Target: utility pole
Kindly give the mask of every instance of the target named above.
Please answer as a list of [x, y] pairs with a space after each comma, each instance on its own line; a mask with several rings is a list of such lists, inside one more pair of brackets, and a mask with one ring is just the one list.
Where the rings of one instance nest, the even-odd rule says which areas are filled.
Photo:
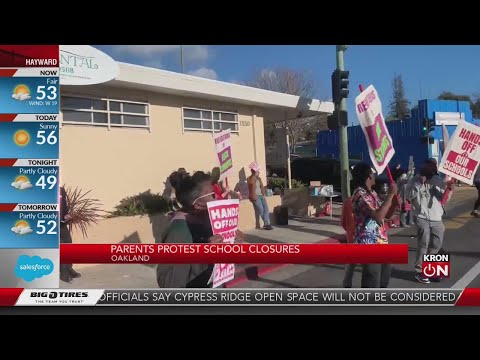
[[184, 60], [183, 45], [180, 45], [180, 49], [181, 65], [181, 69], [183, 75], [185, 72], [184, 64]]
[[[341, 167], [341, 182], [342, 196], [343, 200], [347, 199], [350, 195], [350, 176], [348, 148], [348, 141], [347, 124], [340, 124], [339, 129], [339, 140], [340, 150], [339, 154]], [[344, 53], [347, 49], [347, 45], [336, 45], [336, 56], [337, 70], [341, 71], [345, 71], [344, 62]], [[337, 106], [339, 111], [346, 111], [347, 109], [346, 98], [342, 98], [340, 104]]]

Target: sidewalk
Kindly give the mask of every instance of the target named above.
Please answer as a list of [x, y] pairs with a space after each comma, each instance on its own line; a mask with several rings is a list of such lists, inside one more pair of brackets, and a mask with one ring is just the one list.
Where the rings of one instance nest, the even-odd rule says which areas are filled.
[[[71, 284], [60, 282], [61, 288], [157, 288], [155, 269], [155, 265], [131, 264], [80, 264], [73, 267], [82, 274], [82, 278], [74, 279]], [[336, 243], [344, 241], [344, 232], [340, 225], [338, 218], [334, 218], [331, 222], [329, 218], [295, 219], [290, 219], [288, 226], [276, 226], [272, 231], [262, 230], [255, 230], [245, 233], [247, 243], [286, 243], [301, 244], [324, 243]], [[251, 264], [245, 265], [236, 265], [236, 278], [227, 286], [235, 286], [242, 282], [273, 271], [289, 265], [279, 264], [271, 265], [265, 264], [261, 265]]]

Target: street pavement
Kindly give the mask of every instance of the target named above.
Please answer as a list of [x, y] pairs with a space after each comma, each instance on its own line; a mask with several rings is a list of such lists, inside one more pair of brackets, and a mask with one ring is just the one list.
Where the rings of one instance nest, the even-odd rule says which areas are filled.
[[[475, 218], [470, 215], [477, 192], [474, 188], [464, 186], [456, 189], [449, 204], [447, 204], [445, 222], [446, 230], [443, 247], [450, 253], [451, 277], [439, 283], [421, 284], [414, 280], [413, 266], [416, 248], [416, 236], [415, 227], [405, 228], [395, 228], [390, 230], [390, 243], [407, 243], [409, 247], [409, 264], [393, 265], [392, 276], [389, 287], [394, 288], [449, 288], [480, 287], [480, 220]], [[235, 284], [235, 287], [250, 288], [264, 288], [268, 287], [279, 288], [287, 287], [308, 288], [312, 287], [327, 288], [334, 288], [341, 287], [344, 274], [344, 266], [333, 264], [316, 264], [314, 265], [289, 265], [261, 276], [257, 279]], [[361, 278], [361, 266], [357, 267], [354, 278], [353, 287], [359, 287]]]
[[[445, 221], [446, 229], [444, 245], [451, 255], [451, 277], [440, 283], [420, 284], [414, 281], [413, 264], [416, 246], [415, 228], [398, 228], [390, 230], [390, 243], [409, 243], [409, 265], [394, 265], [390, 287], [397, 288], [432, 287], [480, 287], [480, 220], [469, 216], [476, 197], [476, 189], [464, 186], [455, 190], [451, 201], [447, 206], [447, 213]], [[302, 265], [265, 265], [237, 265], [236, 279], [230, 283], [228, 287], [245, 288], [309, 288], [313, 287], [328, 288], [341, 287], [344, 273], [344, 265], [328, 264]], [[61, 282], [61, 288], [156, 288], [155, 267], [150, 265], [130, 264], [73, 265], [83, 276], [69, 283]], [[344, 232], [339, 223], [338, 218], [339, 210], [337, 206], [333, 222], [329, 218], [311, 219], [291, 219], [288, 226], [277, 226], [273, 231], [255, 230], [246, 233], [247, 242], [254, 243], [337, 243], [344, 240]], [[353, 287], [360, 286], [361, 269], [359, 265], [356, 271]]]

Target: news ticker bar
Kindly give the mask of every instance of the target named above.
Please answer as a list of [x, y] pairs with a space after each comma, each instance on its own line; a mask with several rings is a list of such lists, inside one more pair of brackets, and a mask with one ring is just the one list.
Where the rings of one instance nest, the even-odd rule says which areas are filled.
[[337, 264], [356, 263], [360, 264], [371, 263], [408, 264], [408, 244], [370, 245], [344, 244], [226, 244], [60, 244], [60, 263], [88, 264], [119, 263], [152, 264], [198, 264], [219, 263], [242, 264], [301, 264], [320, 263]]
[[189, 290], [183, 289], [138, 289], [132, 290], [110, 289], [23, 289], [14, 288], [10, 289], [0, 289], [0, 305], [5, 306], [115, 306], [119, 305], [140, 306], [480, 306], [480, 288], [454, 289], [304, 289], [196, 289]]

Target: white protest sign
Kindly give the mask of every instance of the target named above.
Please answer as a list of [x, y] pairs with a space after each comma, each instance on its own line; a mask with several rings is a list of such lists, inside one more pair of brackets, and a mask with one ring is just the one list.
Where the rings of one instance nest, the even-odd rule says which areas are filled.
[[[238, 227], [239, 199], [230, 199], [226, 200], [211, 201], [207, 203], [208, 210], [211, 226], [214, 235], [219, 234], [223, 236], [223, 242], [233, 244], [236, 237]], [[235, 264], [215, 264], [212, 275], [209, 282], [213, 280], [213, 289], [233, 279], [235, 275]]]
[[382, 111], [382, 106], [378, 94], [372, 84], [359, 95], [355, 98], [357, 116], [367, 142], [371, 160], [377, 172], [381, 174], [385, 169], [395, 153], [392, 140], [385, 123]]
[[453, 135], [449, 141], [438, 170], [439, 171], [454, 178], [470, 185], [473, 185], [474, 176], [479, 165], [480, 161], [480, 127], [474, 125], [465, 121], [460, 121]]

